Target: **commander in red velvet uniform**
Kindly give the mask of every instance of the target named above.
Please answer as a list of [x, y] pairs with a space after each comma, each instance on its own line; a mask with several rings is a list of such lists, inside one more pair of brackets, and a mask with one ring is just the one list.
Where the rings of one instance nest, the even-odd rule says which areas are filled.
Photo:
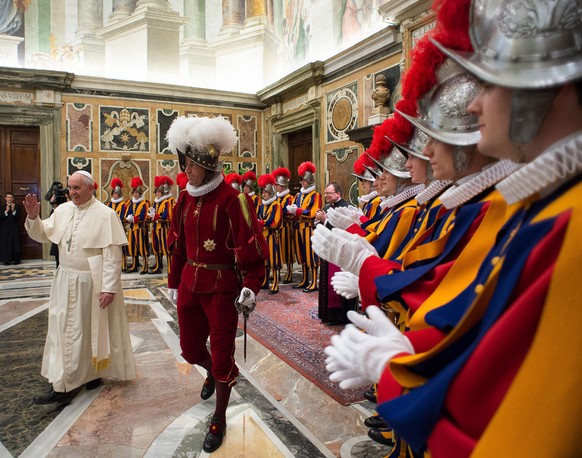
[[[167, 136], [171, 150], [178, 155], [181, 167], [188, 177], [186, 192], [180, 193], [175, 209], [167, 246], [173, 245], [172, 265], [167, 279], [172, 300], [176, 300], [180, 332], [180, 342], [183, 356], [189, 363], [198, 365], [207, 370], [207, 377], [201, 392], [202, 399], [208, 399], [216, 391], [216, 407], [202, 448], [209, 454], [221, 446], [226, 427], [226, 411], [232, 386], [236, 384], [238, 370], [234, 359], [236, 331], [238, 322], [237, 308], [247, 314], [254, 309], [255, 297], [263, 282], [265, 274], [264, 262], [268, 255], [268, 249], [256, 216], [254, 205], [247, 195], [225, 184], [219, 154], [230, 152], [236, 144], [237, 137], [231, 124], [224, 118], [181, 118], [174, 121]], [[205, 345], [210, 336], [210, 353]]]

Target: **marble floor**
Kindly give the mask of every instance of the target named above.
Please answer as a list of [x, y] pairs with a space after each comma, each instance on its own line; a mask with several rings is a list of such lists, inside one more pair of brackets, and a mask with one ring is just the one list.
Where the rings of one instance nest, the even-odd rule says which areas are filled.
[[[180, 355], [176, 309], [167, 297], [165, 278], [161, 275], [123, 274], [123, 285], [130, 331], [138, 373], [136, 381], [123, 383], [107, 381], [94, 391], [83, 390], [67, 407], [39, 406], [32, 403], [32, 397], [47, 390], [48, 384], [40, 375], [40, 366], [47, 327], [47, 303], [55, 262], [27, 261], [18, 266], [0, 266], [0, 439], [0, 457], [204, 457], [202, 443], [214, 406], [214, 396], [205, 402], [198, 397], [205, 377], [197, 366], [190, 366]], [[243, 357], [242, 332], [239, 332], [236, 357], [241, 374], [233, 392], [227, 415], [228, 428], [224, 443], [212, 457], [383, 457], [391, 450], [370, 440], [362, 420], [372, 414], [374, 405], [366, 401], [346, 406], [339, 404], [323, 391], [249, 336], [246, 362]]]

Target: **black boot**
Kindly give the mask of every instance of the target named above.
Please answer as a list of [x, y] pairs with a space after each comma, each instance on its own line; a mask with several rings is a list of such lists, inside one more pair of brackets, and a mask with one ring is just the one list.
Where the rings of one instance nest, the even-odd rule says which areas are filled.
[[206, 453], [211, 453], [218, 449], [221, 445], [226, 432], [226, 422], [221, 420], [216, 417], [213, 417], [209, 428], [204, 440], [203, 449]]
[[208, 399], [214, 394], [215, 390], [215, 380], [213, 376], [212, 376], [209, 371], [208, 373], [201, 391], [200, 396], [203, 400], [207, 400]]
[[33, 404], [50, 404], [54, 403], [58, 404], [63, 405], [69, 404], [79, 392], [81, 388], [77, 388], [71, 391], [67, 392], [57, 392], [52, 389], [44, 395], [37, 396], [33, 398]]

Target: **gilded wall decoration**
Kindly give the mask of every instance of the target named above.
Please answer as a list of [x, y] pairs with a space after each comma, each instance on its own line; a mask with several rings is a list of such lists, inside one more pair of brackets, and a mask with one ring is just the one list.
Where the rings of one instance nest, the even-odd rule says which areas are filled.
[[[359, 155], [359, 146], [350, 146], [326, 151], [326, 161], [327, 174], [326, 181], [331, 182], [333, 181], [339, 183], [342, 189], [342, 197], [347, 200], [352, 200], [353, 184], [357, 180], [352, 174], [353, 170], [353, 166]], [[356, 203], [357, 201], [357, 182], [356, 184]]]
[[239, 136], [239, 156], [244, 157], [256, 157], [257, 143], [257, 118], [253, 116], [242, 115], [237, 117], [238, 130]]
[[92, 116], [92, 105], [80, 103], [66, 103], [66, 137], [67, 151], [72, 152], [88, 152], [92, 151]]
[[[67, 160], [67, 176], [71, 176], [74, 172], [81, 171], [85, 171], [89, 173], [93, 174], [93, 166], [91, 158], [81, 157], [69, 157]], [[98, 177], [93, 177], [96, 179]]]
[[100, 106], [100, 149], [103, 151], [113, 151], [115, 152], [124, 151], [149, 152], [149, 109], [130, 108], [122, 107]]
[[157, 112], [157, 120], [156, 124], [157, 132], [157, 152], [160, 154], [172, 154], [171, 150], [168, 147], [168, 143], [166, 137], [168, 130], [173, 121], [178, 117], [178, 110], [159, 109]]
[[226, 174], [234, 170], [233, 167], [233, 162], [231, 161], [223, 161], [223, 173]]
[[100, 186], [101, 194], [100, 199], [104, 202], [109, 200], [111, 191], [110, 184], [112, 179], [116, 177], [121, 179], [123, 186], [122, 191], [124, 199], [129, 199], [131, 196], [131, 181], [133, 177], [139, 176], [143, 180], [146, 187], [146, 198], [151, 199], [153, 192], [149, 186], [154, 181], [150, 171], [150, 160], [145, 159], [141, 160], [129, 160], [125, 161], [120, 159], [101, 158], [100, 163]]
[[239, 162], [238, 165], [238, 169], [237, 173], [241, 175], [249, 171], [253, 171], [254, 173], [258, 175], [257, 170], [257, 163], [255, 162]]
[[357, 98], [358, 85], [357, 81], [338, 89], [327, 94], [326, 103], [326, 122], [327, 128], [326, 143], [328, 143], [345, 140], [350, 140], [346, 132], [356, 127], [358, 122], [358, 96]]
[[389, 106], [392, 112], [394, 111], [394, 106], [401, 96], [399, 91], [401, 71], [399, 63], [393, 66], [364, 76], [363, 89], [364, 118], [360, 124], [363, 126], [368, 124], [368, 119], [373, 113], [374, 103], [373, 96], [376, 89], [376, 79], [379, 74], [383, 75], [386, 86], [390, 93], [389, 99], [385, 102], [384, 106]]

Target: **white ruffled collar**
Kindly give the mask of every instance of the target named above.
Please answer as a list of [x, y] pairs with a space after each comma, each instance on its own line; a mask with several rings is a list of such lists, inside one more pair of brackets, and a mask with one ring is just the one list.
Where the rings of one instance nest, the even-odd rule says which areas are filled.
[[300, 191], [303, 194], [307, 194], [315, 190], [315, 185], [313, 185], [306, 188], [304, 188], [302, 187]]
[[288, 189], [286, 189], [280, 192], [277, 192], [276, 195], [279, 199], [280, 198], [290, 193], [290, 190]]
[[518, 170], [524, 164], [518, 164], [506, 159], [498, 161], [488, 166], [468, 180], [460, 180], [456, 185], [445, 192], [440, 198], [440, 200], [445, 208], [450, 209], [455, 208], [471, 199], [497, 183], [504, 178]]
[[548, 195], [558, 187], [579, 174], [582, 169], [582, 132], [579, 131], [553, 144], [535, 159], [499, 183], [497, 187], [509, 205], [539, 193], [541, 197]]
[[379, 193], [375, 190], [374, 190], [368, 194], [361, 196], [358, 197], [358, 201], [361, 203], [368, 203], [371, 199], [375, 198], [378, 194]]
[[254, 195], [256, 194], [255, 191], [252, 191], [247, 194], [249, 197], [255, 196]]
[[262, 202], [264, 205], [268, 205], [275, 201], [277, 198], [277, 196], [276, 195], [271, 198], [267, 200], [263, 200]]
[[123, 201], [123, 197], [122, 197], [115, 199], [116, 198], [111, 198], [111, 202], [115, 204], [119, 203], [119, 202]]
[[224, 178], [221, 173], [217, 173], [215, 177], [214, 177], [206, 183], [199, 186], [193, 186], [187, 183], [186, 187], [187, 193], [193, 197], [199, 197], [205, 195], [214, 190], [220, 185]]
[[162, 195], [164, 196], [156, 197], [154, 200], [155, 203], [158, 203], [171, 197], [171, 194], [167, 193], [169, 194]]
[[145, 196], [142, 195], [141, 197], [137, 199], [133, 197], [132, 198], [132, 203], [137, 204], [141, 202], [145, 199]]
[[425, 184], [419, 184], [417, 185], [413, 185], [406, 188], [401, 192], [386, 199], [379, 205], [383, 210], [387, 208], [391, 208], [415, 196], [425, 189]]
[[416, 196], [417, 203], [420, 205], [424, 204], [440, 193], [446, 188], [451, 185], [452, 185], [452, 181], [444, 180], [434, 180], [422, 191]]

